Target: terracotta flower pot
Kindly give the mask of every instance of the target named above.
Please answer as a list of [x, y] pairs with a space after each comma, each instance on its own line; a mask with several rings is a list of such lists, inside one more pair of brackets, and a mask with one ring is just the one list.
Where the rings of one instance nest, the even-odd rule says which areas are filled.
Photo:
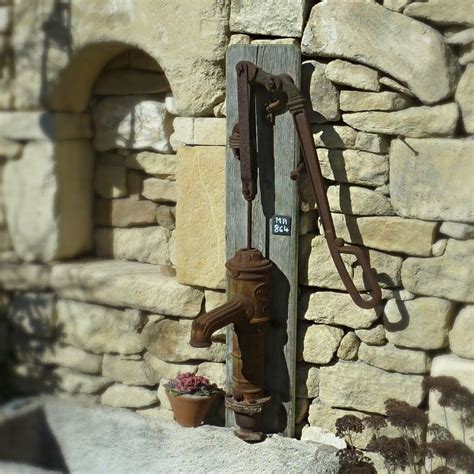
[[200, 425], [204, 419], [216, 395], [205, 396], [185, 395], [175, 395], [168, 391], [166, 391], [167, 396], [171, 404], [176, 422], [182, 426], [187, 427], [196, 427]]

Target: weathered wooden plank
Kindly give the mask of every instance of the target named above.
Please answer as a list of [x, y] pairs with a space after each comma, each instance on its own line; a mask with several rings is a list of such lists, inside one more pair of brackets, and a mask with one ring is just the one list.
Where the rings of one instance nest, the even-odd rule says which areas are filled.
[[[257, 135], [257, 157], [259, 173], [259, 191], [253, 206], [253, 246], [259, 249], [274, 263], [275, 269], [272, 279], [272, 301], [271, 312], [272, 322], [266, 337], [266, 388], [272, 396], [272, 407], [267, 410], [266, 427], [268, 431], [284, 433], [288, 436], [294, 436], [295, 414], [294, 408], [295, 398], [297, 274], [298, 214], [298, 197], [295, 183], [290, 178], [290, 173], [295, 167], [298, 160], [299, 147], [295, 130], [291, 116], [288, 112], [277, 117], [274, 127], [264, 118], [263, 107], [269, 95], [262, 90], [256, 93], [254, 98]], [[238, 117], [237, 102], [237, 88], [235, 66], [241, 60], [250, 61], [268, 72], [278, 74], [283, 73], [291, 75], [299, 86], [301, 63], [299, 48], [289, 45], [270, 45], [266, 46], [236, 45], [230, 47], [227, 54], [227, 132], [229, 136]], [[228, 147], [227, 152], [226, 175], [227, 214], [226, 235], [227, 257], [231, 258], [236, 250], [246, 245], [246, 203], [242, 196], [239, 163], [233, 156], [232, 150]], [[274, 215], [283, 215], [292, 218], [291, 236], [272, 235], [271, 220]], [[228, 349], [227, 368], [229, 382], [231, 371], [231, 345], [228, 333]], [[228, 424], [233, 424], [231, 413], [226, 415]]]

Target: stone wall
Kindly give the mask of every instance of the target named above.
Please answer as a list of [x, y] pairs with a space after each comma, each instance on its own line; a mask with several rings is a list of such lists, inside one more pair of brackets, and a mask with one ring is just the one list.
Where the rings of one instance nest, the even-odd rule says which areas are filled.
[[[300, 184], [304, 198], [300, 219], [300, 278], [297, 409], [298, 426], [303, 438], [336, 443], [334, 421], [343, 414], [383, 413], [385, 399], [396, 397], [429, 410], [431, 421], [442, 423], [440, 409], [434, 397], [425, 395], [420, 385], [425, 374], [457, 375], [465, 386], [472, 383], [474, 367], [472, 348], [472, 270], [474, 223], [472, 193], [467, 184], [472, 174], [473, 142], [473, 7], [468, 0], [413, 2], [409, 0], [359, 1], [327, 0], [322, 2], [262, 0], [257, 4], [244, 0], [199, 0], [186, 12], [189, 22], [180, 22], [181, 9], [173, 10], [164, 2], [91, 2], [87, 8], [74, 1], [69, 11], [55, 11], [51, 2], [40, 13], [23, 9], [24, 1], [17, 0], [13, 34], [7, 38], [0, 19], [0, 33], [16, 56], [16, 79], [0, 114], [0, 155], [9, 159], [4, 175], [6, 218], [0, 213], [3, 296], [13, 300], [7, 317], [17, 384], [33, 381], [24, 389], [39, 388], [37, 380], [48, 381], [52, 391], [168, 416], [161, 382], [184, 368], [224, 380], [224, 346], [195, 350], [186, 345], [192, 318], [224, 301], [224, 157], [225, 143], [224, 60], [227, 44], [298, 44], [303, 52], [302, 89], [310, 100], [313, 131], [337, 233], [348, 242], [367, 247], [383, 291], [383, 304], [373, 310], [359, 310], [346, 293], [318, 228], [317, 211], [304, 176]], [[42, 63], [30, 58], [29, 41], [39, 48], [51, 41], [38, 19], [46, 19], [61, 32], [66, 16], [74, 33], [46, 52], [56, 60]], [[364, 288], [361, 270], [350, 258], [345, 263], [359, 290]]]

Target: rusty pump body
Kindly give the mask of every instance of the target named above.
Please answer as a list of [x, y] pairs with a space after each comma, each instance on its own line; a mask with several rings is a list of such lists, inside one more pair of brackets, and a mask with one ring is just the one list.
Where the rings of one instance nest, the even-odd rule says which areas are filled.
[[[233, 324], [232, 379], [232, 390], [226, 394], [226, 407], [234, 411], [237, 424], [236, 435], [247, 442], [262, 441], [266, 436], [259, 430], [259, 419], [263, 409], [272, 399], [264, 391], [264, 334], [270, 320], [269, 310], [270, 306], [272, 262], [263, 256], [259, 250], [252, 248], [252, 204], [257, 192], [257, 165], [250, 125], [250, 87], [263, 87], [272, 94], [272, 100], [266, 106], [267, 118], [273, 122], [275, 116], [289, 110], [293, 117], [300, 142], [303, 160], [292, 173], [291, 179], [298, 179], [300, 172], [305, 169], [310, 179], [329, 250], [342, 280], [353, 300], [360, 308], [369, 309], [375, 307], [381, 301], [381, 291], [370, 266], [368, 254], [358, 247], [345, 244], [344, 240], [336, 236], [327, 198], [325, 186], [316, 152], [306, 107], [306, 102], [290, 76], [269, 74], [251, 63], [242, 61], [236, 65], [238, 84], [238, 111], [239, 121], [234, 127], [230, 142], [235, 156], [240, 162], [243, 198], [247, 201], [247, 247], [237, 251], [234, 257], [226, 263], [228, 283], [228, 302], [216, 309], [198, 317], [193, 322], [190, 344], [195, 347], [207, 347], [211, 345], [213, 333], [229, 324]], [[363, 270], [366, 283], [371, 292], [371, 299], [362, 298], [347, 271], [341, 254], [352, 254], [356, 257]]]

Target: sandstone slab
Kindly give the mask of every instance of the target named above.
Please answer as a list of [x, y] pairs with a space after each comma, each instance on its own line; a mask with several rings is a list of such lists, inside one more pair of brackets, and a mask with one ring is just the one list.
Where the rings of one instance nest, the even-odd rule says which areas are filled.
[[392, 398], [417, 406], [423, 401], [422, 375], [410, 375], [387, 372], [381, 369], [370, 366], [362, 362], [340, 362], [332, 366], [320, 368], [320, 393], [319, 397], [322, 403], [333, 407], [348, 408], [384, 414], [386, 400]]
[[[224, 288], [225, 282], [225, 147], [198, 147], [196, 148], [183, 148], [178, 151], [178, 168], [177, 172], [178, 194], [176, 233], [176, 260], [177, 278], [180, 283], [203, 286], [207, 288]], [[202, 226], [202, 222], [207, 222], [206, 226]]]
[[102, 72], [95, 83], [93, 91], [95, 94], [104, 96], [123, 95], [151, 94], [167, 92], [171, 89], [165, 74], [149, 71], [139, 71], [132, 69], [118, 69], [118, 68]]
[[8, 319], [11, 325], [25, 333], [37, 337], [49, 338], [53, 336], [56, 320], [56, 299], [54, 294], [50, 293], [39, 293], [27, 292], [25, 293], [16, 293], [9, 308], [8, 315]]
[[448, 346], [448, 333], [452, 318], [454, 309], [454, 305], [447, 300], [439, 298], [425, 297], [422, 297], [403, 302], [396, 299], [389, 300], [385, 306], [384, 319], [385, 333], [388, 340], [392, 343], [398, 346], [429, 350], [442, 348]]
[[125, 167], [99, 163], [95, 166], [94, 173], [94, 189], [97, 195], [103, 198], [118, 198], [127, 197], [129, 194], [127, 176], [127, 171]]
[[327, 195], [331, 212], [336, 212], [353, 215], [364, 216], [382, 216], [393, 215], [394, 212], [389, 199], [382, 194], [364, 187], [343, 185], [329, 186], [327, 190]]
[[298, 333], [299, 359], [310, 363], [321, 364], [325, 364], [331, 361], [338, 348], [344, 333], [342, 329], [330, 326], [313, 324], [311, 325], [301, 325], [298, 329]]
[[357, 131], [347, 126], [324, 124], [317, 125], [313, 125], [312, 129], [314, 142], [317, 148], [340, 149], [355, 148], [355, 146], [357, 135]]
[[0, 136], [7, 139], [16, 140], [60, 141], [64, 140], [92, 138], [93, 133], [89, 114], [60, 113], [38, 112], [29, 111], [21, 112], [10, 112], [2, 111], [0, 114]]
[[474, 264], [474, 241], [458, 241], [449, 239], [445, 252], [442, 256], [428, 259], [408, 258], [404, 263], [402, 269], [402, 280], [405, 288], [415, 294], [440, 297], [462, 302], [474, 303], [474, 296], [471, 291], [474, 286], [474, 275], [471, 270]]
[[296, 398], [313, 398], [318, 396], [319, 392], [319, 368], [303, 363], [297, 363], [296, 374]]
[[303, 30], [304, 21], [307, 10], [307, 3], [303, 0], [291, 0], [282, 4], [277, 0], [265, 0], [257, 5], [250, 0], [237, 0], [231, 4], [230, 25], [230, 30], [234, 32], [276, 36], [293, 37], [301, 37]]
[[138, 311], [130, 310], [123, 311], [107, 307], [69, 300], [59, 300], [57, 305], [58, 317], [58, 331], [62, 340], [84, 350], [99, 354], [106, 352], [113, 352], [123, 354], [129, 354], [141, 352], [144, 346], [138, 331], [142, 328], [144, 322], [143, 317]]
[[464, 128], [467, 133], [474, 133], [474, 107], [472, 98], [474, 94], [474, 64], [468, 64], [457, 86], [455, 98], [460, 108]]
[[[440, 406], [439, 401], [439, 392], [430, 391], [429, 398], [429, 422], [438, 424], [448, 429], [455, 439], [463, 441], [473, 450], [473, 445], [474, 427], [468, 427], [460, 420], [460, 412], [449, 407]], [[474, 393], [474, 361], [461, 358], [452, 353], [435, 357], [432, 364], [431, 377], [443, 376], [454, 377], [465, 387], [472, 393]]]
[[158, 202], [177, 202], [177, 186], [175, 180], [156, 178], [146, 178], [143, 182], [143, 188], [142, 195], [146, 198]]
[[393, 141], [391, 145], [390, 158], [390, 187], [392, 203], [398, 215], [430, 220], [440, 220], [470, 222], [474, 221], [474, 205], [472, 199], [471, 189], [465, 185], [467, 177], [472, 174], [472, 158], [474, 151], [474, 141], [467, 139], [436, 139], [408, 139], [404, 142], [400, 140]]
[[116, 382], [120, 382], [126, 385], [154, 385], [158, 382], [147, 369], [147, 367], [144, 360], [137, 360], [121, 355], [104, 354], [102, 369], [102, 375]]
[[225, 118], [195, 118], [194, 122], [193, 145], [201, 145], [222, 146], [226, 146], [226, 122]]
[[404, 11], [404, 14], [412, 17], [442, 25], [461, 25], [474, 26], [474, 5], [468, 0], [429, 0], [425, 2], [414, 2], [409, 4]]
[[342, 339], [339, 347], [337, 353], [337, 358], [347, 361], [353, 360], [357, 358], [359, 348], [360, 344], [360, 341], [353, 331], [349, 331], [351, 332], [346, 333]]
[[142, 387], [138, 387], [119, 384], [114, 384], [106, 389], [101, 398], [101, 403], [109, 406], [125, 408], [138, 408], [147, 407], [158, 403], [158, 400], [156, 390], [152, 390]]
[[47, 262], [54, 260], [75, 257], [89, 250], [91, 246], [92, 220], [91, 216], [93, 151], [88, 140], [68, 140], [61, 142], [31, 142], [26, 145], [22, 157], [6, 164], [3, 177], [6, 216], [15, 251], [23, 260]]
[[143, 151], [141, 152], [132, 154], [127, 156], [125, 160], [125, 165], [130, 168], [140, 170], [148, 174], [160, 176], [173, 176], [176, 172], [176, 155], [168, 154], [156, 153], [149, 151]]
[[430, 371], [431, 360], [425, 352], [398, 348], [390, 343], [382, 346], [368, 345], [362, 342], [359, 348], [359, 360], [373, 366], [392, 372], [412, 374], [424, 374]]
[[52, 284], [61, 297], [76, 300], [129, 308], [141, 309], [160, 314], [185, 317], [193, 317], [200, 313], [203, 294], [200, 290], [179, 284], [163, 269], [155, 265], [105, 260], [93, 260], [85, 262], [57, 264], [53, 269]]
[[347, 90], [342, 90], [340, 96], [340, 106], [341, 110], [354, 112], [375, 110], [388, 111], [401, 110], [410, 106], [413, 102], [411, 98], [396, 92], [385, 91], [383, 92], [367, 92]]
[[[327, 56], [355, 60], [384, 72], [406, 84], [423, 103], [429, 104], [438, 102], [451, 94], [455, 86], [458, 72], [454, 56], [444, 42], [442, 35], [425, 24], [391, 11], [373, 2], [354, 2], [349, 9], [346, 2], [341, 0], [331, 0], [327, 2], [322, 2], [313, 7], [302, 40], [302, 52], [307, 55]], [[420, 61], [420, 57], [431, 59], [428, 61]]]
[[123, 96], [121, 97], [108, 97], [101, 100], [92, 110], [92, 115], [96, 131], [94, 141], [95, 148], [100, 151], [105, 151], [117, 148], [134, 149], [151, 149], [163, 153], [169, 153], [171, 149], [169, 142], [169, 137], [172, 131], [171, 117], [168, 113], [164, 104], [156, 100], [152, 100], [146, 96]]
[[143, 335], [145, 346], [151, 354], [166, 362], [183, 362], [191, 360], [205, 360], [213, 362], [223, 362], [225, 359], [225, 346], [221, 344], [213, 344], [207, 348], [194, 348], [189, 345], [189, 340], [191, 332], [191, 326], [192, 322], [188, 320], [180, 320], [180, 321], [165, 319], [150, 327], [150, 329]]
[[330, 150], [323, 148], [318, 148], [318, 156], [320, 163], [323, 176], [328, 179], [335, 180], [339, 182], [359, 184], [376, 187], [383, 185], [387, 182], [389, 169], [388, 158], [387, 156], [356, 150]]
[[371, 68], [339, 59], [336, 59], [328, 64], [325, 72], [326, 76], [330, 81], [340, 85], [346, 86], [357, 89], [376, 92], [380, 90], [379, 77], [379, 72]]
[[370, 327], [374, 321], [378, 319], [382, 311], [381, 308], [366, 310], [354, 305], [352, 299], [348, 294], [328, 291], [323, 291], [309, 292], [305, 291], [298, 300], [298, 313], [299, 317], [321, 324], [332, 324], [345, 326], [356, 329]]
[[411, 107], [403, 110], [389, 112], [377, 111], [359, 112], [347, 114], [343, 114], [343, 119], [345, 123], [357, 129], [362, 131], [415, 138], [425, 138], [433, 136], [452, 136], [455, 132], [459, 117], [459, 112], [457, 104], [452, 103], [430, 107], [426, 106]]
[[431, 255], [431, 249], [436, 228], [436, 223], [410, 219], [405, 219], [398, 217], [386, 217], [382, 216], [368, 217], [356, 217], [340, 214], [332, 214], [337, 235], [343, 238], [348, 242], [359, 244], [385, 251], [405, 253], [409, 255], [426, 256]]
[[61, 368], [54, 369], [54, 376], [57, 380], [58, 388], [67, 392], [77, 393], [76, 392], [92, 394], [99, 392], [112, 384], [111, 380], [105, 377], [80, 373], [66, 368]]
[[411, 97], [415, 97], [415, 94], [409, 89], [403, 85], [399, 82], [396, 81], [390, 77], [384, 76], [382, 76], [379, 80], [380, 84], [385, 86], [391, 89]]
[[140, 262], [161, 265], [170, 265], [169, 248], [170, 231], [164, 227], [158, 226], [146, 227], [125, 229], [117, 228], [100, 228], [96, 230], [94, 234], [96, 256], [103, 258], [110, 258], [124, 260], [132, 260]]
[[96, 224], [101, 226], [124, 227], [147, 225], [151, 225], [157, 223], [157, 217], [156, 217], [158, 206], [157, 204], [149, 201], [140, 201], [132, 199], [96, 199], [94, 207], [94, 219]]
[[335, 86], [328, 80], [325, 74], [326, 65], [317, 61], [311, 60], [302, 63], [301, 78], [301, 88], [302, 94], [311, 102], [311, 107], [308, 109], [310, 121], [314, 123], [322, 123], [330, 121], [337, 121], [340, 119], [339, 100], [339, 93]]
[[465, 358], [474, 359], [473, 329], [474, 327], [474, 305], [467, 305], [461, 309], [455, 319], [454, 324], [449, 334], [449, 342], [451, 350], [457, 355]]

